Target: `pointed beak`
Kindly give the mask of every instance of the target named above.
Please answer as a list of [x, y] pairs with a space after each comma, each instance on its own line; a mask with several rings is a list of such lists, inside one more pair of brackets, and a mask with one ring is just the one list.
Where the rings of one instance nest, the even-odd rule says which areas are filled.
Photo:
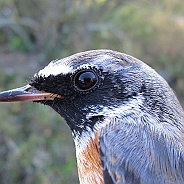
[[44, 92], [45, 91], [40, 91], [29, 85], [27, 85], [25, 86], [20, 88], [12, 89], [14, 90], [5, 91], [0, 93], [0, 102], [6, 102], [23, 101], [33, 101], [50, 100], [54, 100], [54, 98], [62, 98], [61, 96], [56, 94]]

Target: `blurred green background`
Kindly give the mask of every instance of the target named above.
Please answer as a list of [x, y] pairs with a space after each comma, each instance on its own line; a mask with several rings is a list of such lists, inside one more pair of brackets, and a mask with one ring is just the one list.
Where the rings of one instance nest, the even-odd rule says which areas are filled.
[[[115, 50], [129, 54], [142, 60], [151, 66], [167, 80], [176, 93], [183, 107], [184, 105], [184, 2], [183, 0], [79, 0], [4, 0], [0, 0], [0, 91], [25, 85], [27, 81], [31, 80], [31, 77], [51, 60], [64, 57], [80, 51], [103, 48]], [[0, 183], [3, 184], [56, 184], [63, 183], [65, 184], [78, 183], [74, 145], [71, 137], [71, 133], [64, 121], [51, 108], [30, 102], [22, 103], [0, 103]]]

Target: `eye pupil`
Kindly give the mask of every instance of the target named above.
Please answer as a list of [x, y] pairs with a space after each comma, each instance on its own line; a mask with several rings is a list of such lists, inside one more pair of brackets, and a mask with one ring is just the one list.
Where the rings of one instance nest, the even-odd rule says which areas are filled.
[[92, 71], [82, 71], [84, 72], [80, 72], [79, 75], [78, 73], [75, 79], [75, 83], [78, 89], [85, 90], [87, 90], [91, 88], [95, 85], [97, 81], [97, 77], [96, 76]]

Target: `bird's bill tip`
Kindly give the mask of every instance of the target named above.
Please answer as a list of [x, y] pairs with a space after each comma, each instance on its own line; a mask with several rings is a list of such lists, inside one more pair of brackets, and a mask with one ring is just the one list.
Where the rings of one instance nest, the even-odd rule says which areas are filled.
[[0, 102], [6, 102], [23, 101], [33, 101], [50, 100], [54, 100], [54, 98], [60, 98], [62, 97], [56, 94], [50, 93], [49, 93], [42, 91], [40, 91], [29, 85], [26, 85], [26, 86], [19, 88], [14, 89], [6, 91], [0, 93]]

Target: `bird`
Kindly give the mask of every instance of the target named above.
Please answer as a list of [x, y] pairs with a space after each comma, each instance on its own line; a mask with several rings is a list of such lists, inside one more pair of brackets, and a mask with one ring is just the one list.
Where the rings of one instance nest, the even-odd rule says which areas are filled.
[[51, 107], [64, 118], [70, 128], [75, 145], [79, 180], [81, 184], [180, 184], [184, 183], [184, 112], [175, 94], [166, 81], [152, 68], [140, 60], [132, 56], [117, 51], [102, 49], [82, 52], [69, 56], [65, 58], [51, 61], [47, 66], [34, 75], [34, 76], [26, 86], [3, 92], [0, 93], [0, 102], [29, 101], [37, 102]]

